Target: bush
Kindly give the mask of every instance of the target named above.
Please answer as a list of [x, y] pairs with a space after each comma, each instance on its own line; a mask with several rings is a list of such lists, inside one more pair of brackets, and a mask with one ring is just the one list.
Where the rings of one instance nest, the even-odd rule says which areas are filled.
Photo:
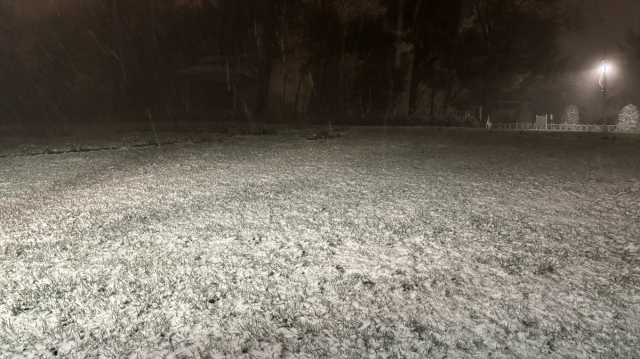
[[477, 128], [481, 127], [480, 122], [476, 118], [472, 117], [465, 118], [457, 117], [442, 117], [438, 118], [433, 118], [422, 121], [424, 125], [440, 127], [464, 127]]
[[246, 122], [241, 125], [240, 130], [242, 134], [247, 135], [274, 135], [277, 133], [276, 129], [272, 126], [268, 126], [261, 122]]
[[308, 136], [307, 134], [307, 139], [312, 140], [325, 139], [329, 137], [329, 130], [320, 128], [321, 127], [316, 127]]
[[472, 117], [465, 118], [457, 117], [444, 117], [427, 119], [418, 117], [396, 116], [388, 116], [384, 114], [365, 114], [365, 117], [357, 116], [341, 116], [337, 115], [329, 117], [310, 117], [310, 123], [314, 125], [325, 125], [329, 123], [335, 126], [401, 126], [421, 126], [462, 127], [469, 127], [476, 128], [481, 127], [480, 122], [476, 119]]
[[562, 124], [579, 124], [579, 114], [578, 107], [575, 105], [567, 105], [564, 110], [564, 112], [562, 118], [561, 117]]
[[516, 122], [521, 123], [535, 123], [535, 117], [532, 112], [530, 106], [526, 104], [520, 104], [516, 112]]
[[637, 107], [631, 104], [623, 108], [621, 111], [617, 121], [618, 129], [622, 131], [638, 131], [639, 127], [640, 117], [640, 113]]

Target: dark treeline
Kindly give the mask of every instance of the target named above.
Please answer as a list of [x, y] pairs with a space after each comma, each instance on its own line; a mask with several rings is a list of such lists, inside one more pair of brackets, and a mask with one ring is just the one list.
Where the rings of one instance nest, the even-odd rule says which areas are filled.
[[[199, 2], [168, 0], [102, 0], [84, 1], [36, 19], [19, 18], [5, 0], [0, 0], [0, 115], [4, 119], [104, 116], [151, 111], [176, 110], [180, 108], [180, 80], [176, 75], [179, 70], [193, 66], [200, 59], [214, 55], [246, 69], [259, 84], [259, 99], [250, 111], [258, 115], [271, 113], [276, 108], [296, 116], [303, 111], [308, 115], [362, 115], [366, 113], [397, 114], [409, 108], [446, 108], [454, 104], [465, 109], [474, 104], [490, 109], [502, 98], [550, 102], [549, 90], [566, 69], [557, 49], [558, 32], [564, 27], [576, 23], [576, 13], [561, 9], [559, 0], [225, 0]], [[629, 54], [639, 50], [631, 46]]]

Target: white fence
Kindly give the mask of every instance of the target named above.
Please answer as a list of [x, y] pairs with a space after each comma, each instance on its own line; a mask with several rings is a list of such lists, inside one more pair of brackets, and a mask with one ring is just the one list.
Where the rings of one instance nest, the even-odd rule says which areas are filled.
[[[603, 130], [602, 125], [571, 124], [548, 124], [543, 128], [539, 128], [533, 123], [499, 123], [497, 127], [499, 129], [508, 129], [547, 130], [572, 131], [593, 131], [597, 132]], [[637, 132], [640, 130], [638, 127], [634, 130], [630, 131], [626, 131], [619, 129], [617, 125], [606, 125], [606, 131], [611, 132]]]

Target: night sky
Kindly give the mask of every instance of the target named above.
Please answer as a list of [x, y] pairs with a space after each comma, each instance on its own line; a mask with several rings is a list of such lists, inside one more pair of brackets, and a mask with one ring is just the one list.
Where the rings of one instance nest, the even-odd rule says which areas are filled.
[[598, 62], [602, 59], [604, 48], [607, 47], [609, 52], [614, 52], [617, 42], [621, 41], [626, 33], [631, 29], [636, 31], [640, 30], [640, 0], [565, 0], [567, 5], [572, 6], [582, 3], [580, 8], [584, 15], [586, 27], [581, 33], [565, 34], [561, 40], [564, 51], [575, 61], [579, 68], [586, 69], [598, 66]]

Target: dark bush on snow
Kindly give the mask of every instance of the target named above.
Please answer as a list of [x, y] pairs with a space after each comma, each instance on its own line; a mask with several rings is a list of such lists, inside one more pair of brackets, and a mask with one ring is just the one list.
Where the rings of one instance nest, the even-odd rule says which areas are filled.
[[240, 129], [243, 135], [275, 135], [277, 132], [274, 127], [265, 125], [263, 122], [247, 122], [243, 123]]
[[316, 117], [310, 118], [311, 124], [318, 125], [326, 125], [330, 123], [331, 125], [352, 126], [417, 126], [464, 127], [478, 128], [481, 127], [481, 122], [474, 118], [461, 118], [447, 117], [426, 119], [417, 117], [395, 116], [388, 116], [381, 114], [370, 114], [363, 116], [332, 116]]
[[481, 127], [480, 121], [473, 117], [466, 118], [446, 117], [436, 118], [426, 119], [422, 121], [423, 125], [431, 126], [446, 127], [464, 127], [477, 128]]
[[325, 139], [329, 137], [329, 130], [320, 128], [321, 127], [316, 127], [308, 136], [307, 134], [307, 139], [312, 140]]

